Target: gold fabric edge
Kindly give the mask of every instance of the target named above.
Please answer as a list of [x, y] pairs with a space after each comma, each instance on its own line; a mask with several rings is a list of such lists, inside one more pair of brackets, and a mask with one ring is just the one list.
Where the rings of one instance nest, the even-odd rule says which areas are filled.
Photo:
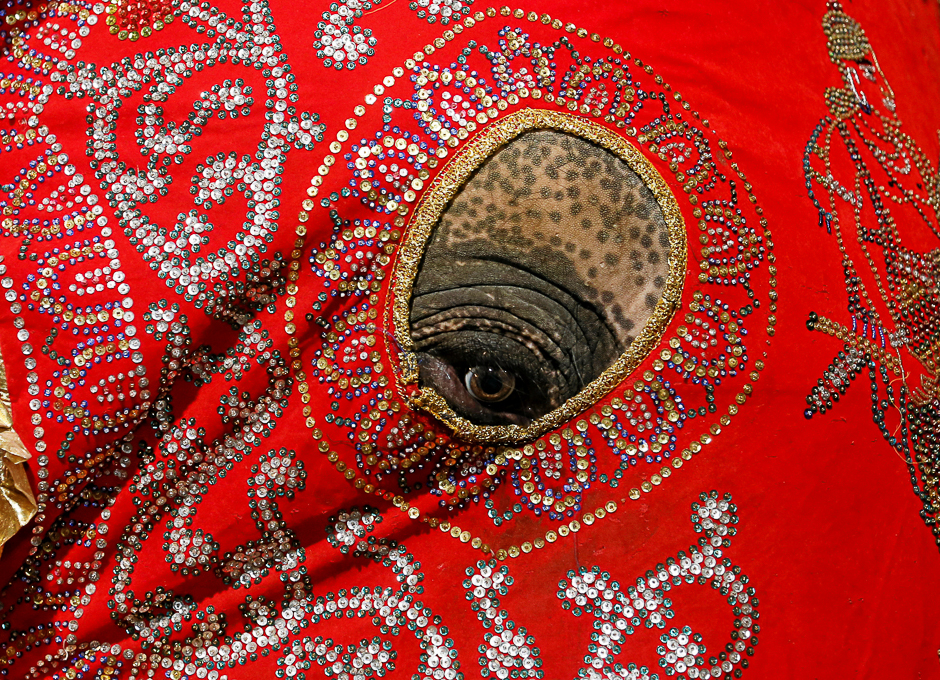
[[12, 408], [7, 382], [6, 369], [2, 356], [0, 356], [0, 554], [4, 544], [29, 522], [37, 511], [37, 503], [30, 484], [25, 465], [32, 456], [14, 429], [13, 425]]
[[429, 413], [465, 441], [489, 444], [516, 444], [531, 440], [559, 427], [589, 408], [612, 391], [655, 349], [680, 304], [687, 270], [687, 247], [685, 223], [676, 198], [661, 175], [647, 158], [624, 137], [588, 119], [563, 112], [525, 107], [492, 124], [466, 145], [436, 177], [420, 201], [407, 228], [394, 269], [392, 286], [394, 335], [402, 351], [399, 379], [402, 385], [415, 384], [419, 378], [410, 331], [410, 302], [414, 283], [430, 235], [442, 212], [471, 175], [497, 149], [527, 131], [538, 129], [552, 129], [572, 134], [600, 145], [626, 162], [652, 192], [662, 210], [670, 242], [669, 271], [662, 295], [638, 336], [618, 359], [596, 379], [558, 408], [524, 426], [514, 425], [483, 426], [474, 424], [457, 414], [435, 390], [424, 386], [410, 402], [413, 406]]

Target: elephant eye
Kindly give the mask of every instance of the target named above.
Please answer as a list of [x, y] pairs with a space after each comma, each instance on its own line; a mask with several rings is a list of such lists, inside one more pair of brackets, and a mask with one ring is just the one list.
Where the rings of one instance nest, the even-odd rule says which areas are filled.
[[488, 366], [475, 366], [466, 373], [464, 380], [467, 389], [473, 397], [482, 402], [496, 403], [504, 401], [513, 393], [516, 380], [514, 375], [496, 367]]
[[664, 215], [656, 197], [625, 159], [593, 141], [555, 130], [537, 128], [493, 150], [459, 186], [433, 224], [411, 289], [410, 336], [417, 359], [419, 385], [437, 391], [454, 413], [475, 425], [528, 425], [572, 399], [620, 359], [644, 327], [661, 298], [669, 273], [670, 241]]

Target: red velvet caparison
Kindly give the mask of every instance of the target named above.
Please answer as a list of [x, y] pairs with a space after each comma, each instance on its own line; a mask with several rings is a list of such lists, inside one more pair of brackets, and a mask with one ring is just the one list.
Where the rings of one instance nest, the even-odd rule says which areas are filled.
[[[940, 9], [935, 2], [619, 2], [531, 0], [505, 7], [474, 0], [219, 1], [7, 2], [0, 116], [3, 296], [0, 337], [17, 431], [33, 454], [28, 466], [39, 512], [4, 548], [0, 569], [0, 675], [10, 678], [800, 678], [938, 678], [938, 363], [940, 324], [936, 110], [940, 107]], [[663, 300], [626, 361], [589, 396], [535, 432], [478, 431], [446, 416], [418, 383], [407, 333], [408, 294], [429, 224], [474, 166], [520, 132], [544, 127], [584, 137], [625, 158], [655, 193], [670, 227], [670, 274]]]

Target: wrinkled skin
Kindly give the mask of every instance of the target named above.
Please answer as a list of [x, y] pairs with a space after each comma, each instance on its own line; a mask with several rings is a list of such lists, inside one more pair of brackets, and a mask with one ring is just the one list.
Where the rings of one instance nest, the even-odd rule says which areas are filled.
[[661, 208], [637, 174], [616, 155], [586, 140], [556, 131], [544, 130], [525, 133], [494, 154], [459, 191], [434, 230], [415, 285], [411, 311], [412, 335], [418, 353], [421, 383], [436, 389], [457, 413], [480, 425], [524, 424], [558, 407], [601, 374], [630, 345], [656, 305], [667, 277], [668, 235]]

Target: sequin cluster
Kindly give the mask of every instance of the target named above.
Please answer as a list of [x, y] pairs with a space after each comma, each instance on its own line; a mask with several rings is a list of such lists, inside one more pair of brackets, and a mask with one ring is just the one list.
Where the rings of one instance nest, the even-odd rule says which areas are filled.
[[[324, 12], [314, 34], [315, 39], [313, 44], [317, 58], [322, 59], [325, 67], [334, 67], [338, 70], [345, 68], [351, 70], [358, 65], [363, 66], [368, 62], [368, 58], [374, 55], [377, 41], [372, 35], [372, 30], [355, 24], [356, 19], [361, 18], [363, 12], [372, 9], [373, 3], [366, 0], [345, 0], [341, 3], [333, 3], [328, 11]], [[381, 4], [379, 0], [375, 4]]]
[[[248, 483], [249, 508], [261, 537], [241, 546], [222, 558], [218, 573], [224, 582], [235, 588], [259, 584], [273, 569], [280, 572], [294, 570], [303, 560], [303, 552], [293, 532], [287, 526], [277, 502], [278, 496], [292, 501], [296, 492], [305, 489], [306, 472], [302, 461], [297, 461], [295, 451], [283, 448], [271, 451], [252, 467]], [[238, 391], [233, 388], [228, 404], [220, 406], [220, 413], [226, 410], [237, 412]]]
[[[353, 587], [320, 595], [315, 594], [302, 566], [294, 565], [283, 576], [287, 597], [282, 606], [264, 598], [248, 596], [240, 607], [244, 616], [254, 624], [240, 634], [226, 636], [225, 625], [217, 625], [210, 635], [195, 638], [195, 645], [180, 660], [191, 661], [180, 669], [188, 677], [209, 678], [213, 670], [240, 665], [277, 651], [277, 676], [305, 679], [309, 670], [320, 666], [327, 677], [352, 680], [383, 676], [395, 669], [398, 654], [390, 640], [408, 631], [414, 634], [422, 651], [416, 677], [428, 680], [463, 680], [456, 650], [441, 617], [414, 597], [422, 592], [423, 573], [406, 547], [384, 538], [377, 538], [371, 533], [383, 518], [374, 508], [351, 508], [332, 518], [326, 529], [330, 544], [347, 554], [349, 545], [359, 544], [351, 556], [370, 559], [395, 576], [396, 587]], [[344, 646], [322, 636], [303, 635], [303, 629], [344, 617], [370, 620], [382, 635]], [[283, 451], [268, 453], [256, 471], [291, 457]], [[182, 620], [193, 617], [183, 606]], [[206, 616], [201, 610], [196, 617]]]
[[[380, 10], [381, 0], [343, 0], [329, 4], [329, 10], [322, 13], [322, 20], [317, 23], [313, 44], [317, 58], [322, 59], [325, 67], [329, 68], [353, 70], [357, 66], [364, 66], [375, 53], [377, 42], [372, 30], [358, 25], [358, 21], [365, 14]], [[445, 26], [469, 13], [474, 0], [413, 0], [408, 7], [420, 17], [433, 25], [436, 21]]]
[[[0, 281], [20, 346], [20, 358], [6, 357], [11, 370], [21, 370], [25, 380], [36, 468], [38, 512], [33, 525], [30, 554], [19, 571], [18, 585], [40, 611], [63, 611], [63, 618], [19, 630], [8, 626], [3, 646], [17, 654], [56, 642], [72, 646], [83, 608], [92, 601], [107, 541], [110, 503], [129, 473], [131, 459], [120, 435], [140, 421], [155, 389], [144, 358], [134, 299], [106, 210], [95, 187], [79, 171], [55, 132], [46, 125], [45, 107], [57, 97], [53, 79], [67, 71], [104, 12], [104, 4], [60, 2], [39, 8], [11, 9], [6, 18], [9, 40], [5, 48], [9, 71], [0, 76], [0, 93], [6, 101], [0, 119], [0, 148], [10, 173], [0, 185], [0, 224], [4, 238], [19, 241], [19, 275], [15, 281], [4, 262]], [[111, 435], [109, 445], [84, 448], [88, 437]], [[0, 669], [5, 669], [16, 657], [9, 654], [0, 658]]]
[[313, 643], [316, 663], [324, 668], [324, 672], [328, 678], [335, 678], [339, 680], [357, 680], [375, 677], [382, 677], [396, 668], [395, 661], [398, 653], [392, 649], [391, 643], [376, 636], [371, 639], [362, 639], [358, 645], [348, 645], [344, 648], [342, 644], [336, 644], [330, 639], [316, 638]]
[[[914, 492], [923, 503], [922, 516], [940, 546], [940, 391], [937, 380], [940, 363], [940, 269], [938, 261], [937, 171], [916, 141], [903, 131], [892, 91], [861, 26], [832, 1], [823, 21], [830, 57], [843, 78], [843, 86], [825, 91], [829, 113], [813, 129], [802, 160], [808, 194], [819, 213], [819, 223], [835, 239], [846, 285], [846, 321], [810, 311], [807, 328], [832, 336], [845, 345], [807, 397], [806, 418], [830, 410], [858, 374], [868, 374], [873, 418], [886, 441], [907, 464]], [[921, 243], [935, 245], [929, 252], [918, 251], [909, 246], [913, 230], [922, 230]]]
[[[284, 57], [267, 3], [247, 3], [241, 22], [212, 7], [182, 1], [183, 22], [214, 40], [134, 55], [103, 69], [83, 64], [52, 75], [61, 96], [89, 98], [90, 127], [86, 153], [124, 232], [141, 256], [176, 293], [215, 316], [240, 326], [259, 310], [273, 303], [284, 282], [280, 259], [263, 257], [277, 230], [280, 187], [284, 163], [290, 148], [311, 149], [323, 129], [310, 114], [295, 112], [297, 86], [291, 68]], [[194, 208], [179, 213], [173, 226], [156, 224], [147, 213], [147, 206], [168, 195], [174, 181], [171, 168], [184, 163], [193, 150], [192, 144], [212, 119], [225, 120], [251, 115], [255, 107], [252, 86], [243, 80], [225, 79], [202, 92], [184, 121], [165, 120], [165, 106], [170, 96], [198, 74], [211, 73], [214, 66], [228, 63], [259, 72], [265, 83], [265, 100], [261, 138], [254, 159], [229, 152], [206, 156], [191, 184]], [[145, 166], [119, 155], [117, 134], [119, 111], [127, 99], [142, 91], [143, 103], [137, 107], [136, 143]], [[231, 231], [228, 242], [213, 244], [211, 236], [216, 227], [210, 217], [212, 207], [224, 205], [236, 191], [243, 196], [247, 204], [241, 229]]]
[[[382, 518], [375, 508], [365, 507], [342, 512], [331, 520], [326, 530], [331, 544], [345, 553], [351, 552], [353, 557], [365, 558], [373, 561], [394, 573], [398, 586], [372, 589], [357, 587], [312, 598], [312, 619], [314, 623], [334, 617], [369, 618], [384, 636], [397, 636], [406, 630], [412, 632], [418, 640], [422, 652], [415, 677], [430, 680], [462, 680], [464, 676], [460, 669], [457, 651], [440, 616], [434, 614], [431, 608], [413, 598], [422, 593], [425, 574], [405, 546], [385, 538], [377, 538], [371, 533]], [[333, 667], [334, 672], [352, 672], [351, 660], [342, 668]]]
[[708, 585], [726, 598], [735, 618], [731, 639], [719, 654], [708, 656], [702, 637], [687, 626], [671, 628], [659, 638], [663, 644], [656, 649], [666, 676], [696, 679], [740, 677], [754, 651], [760, 627], [757, 623], [759, 602], [747, 576], [723, 552], [729, 547], [738, 519], [730, 494], [720, 495], [713, 491], [701, 494], [699, 502], [692, 504], [692, 521], [696, 532], [705, 534], [688, 552], [681, 551], [636, 579], [636, 585], [624, 588], [607, 572], [597, 567], [583, 567], [569, 572], [559, 584], [558, 597], [563, 608], [575, 615], [593, 617], [595, 632], [579, 676], [593, 680], [608, 680], [615, 678], [658, 680], [659, 675], [645, 666], [617, 661], [629, 636], [641, 627], [664, 629], [676, 615], [670, 591], [685, 584]]
[[179, 11], [179, 0], [117, 0], [108, 4], [106, 10], [107, 14], [106, 23], [109, 27], [110, 33], [119, 39], [133, 41], [151, 36], [154, 31], [159, 31], [173, 22]]
[[474, 567], [466, 570], [468, 578], [463, 583], [471, 607], [486, 631], [483, 642], [478, 649], [481, 655], [478, 660], [482, 677], [509, 678], [544, 678], [543, 664], [539, 648], [535, 646], [535, 638], [528, 634], [525, 627], [518, 626], [505, 609], [500, 609], [500, 596], [506, 596], [513, 581], [507, 565], [499, 565], [495, 560], [480, 561]]
[[[280, 175], [288, 147], [310, 148], [323, 129], [311, 116], [293, 111], [295, 85], [265, 4], [246, 3], [241, 23], [206, 5], [183, 4], [185, 24], [215, 41], [137, 54], [102, 68], [75, 60], [76, 52], [106, 7], [54, 2], [44, 14], [25, 12], [12, 37], [10, 57], [21, 73], [0, 79], [4, 93], [13, 99], [6, 108], [11, 127], [0, 136], [4, 152], [37, 154], [4, 185], [2, 233], [21, 241], [19, 257], [35, 269], [20, 282], [7, 277], [2, 280], [25, 363], [38, 467], [40, 512], [35, 532], [43, 534], [47, 501], [81, 495], [57, 490], [48, 478], [47, 431], [67, 428], [63, 440], [50, 443], [70, 468], [64, 479], [87, 480], [113, 455], [107, 446], [83, 456], [73, 450], [74, 441], [93, 435], [118, 435], [138, 423], [153, 402], [157, 390], [167, 386], [168, 374], [157, 375], [163, 336], [181, 338], [175, 302], [145, 312], [146, 334], [139, 333], [140, 322], [118, 243], [112, 237], [111, 207], [117, 212], [118, 224], [174, 292], [206, 305], [209, 312], [239, 327], [272, 301], [285, 282], [281, 260], [260, 258], [276, 227]], [[197, 209], [181, 215], [172, 230], [152, 224], [141, 208], [167, 194], [173, 180], [170, 169], [184, 160], [194, 138], [209, 120], [249, 115], [254, 104], [250, 85], [234, 79], [209, 86], [183, 122], [166, 121], [162, 110], [170, 94], [196, 73], [219, 63], [240, 63], [247, 59], [262, 74], [268, 96], [261, 142], [254, 158], [221, 154], [207, 157], [192, 188]], [[88, 100], [89, 134], [86, 150], [105, 199], [74, 166], [55, 133], [40, 121], [45, 106], [53, 97]], [[205, 211], [228, 200], [235, 188], [249, 201], [243, 233], [209, 254], [212, 226]], [[135, 139], [147, 169], [120, 159], [116, 131], [120, 105], [136, 93], [143, 93]], [[175, 342], [169, 349], [173, 364], [183, 349]], [[46, 330], [37, 336], [35, 318]]]
[[[15, 3], [9, 1], [3, 12], [7, 30], [5, 37], [8, 53], [18, 67], [44, 76], [57, 67], [59, 62], [73, 59], [76, 53], [105, 9], [103, 5], [83, 2], [63, 2], [51, 3], [40, 10], [33, 7], [17, 7]], [[16, 80], [18, 90], [24, 87], [23, 79], [7, 76], [6, 81]], [[5, 114], [12, 119], [9, 109]]]
[[[220, 356], [192, 344], [187, 319], [176, 304], [163, 300], [152, 303], [142, 318], [145, 332], [166, 343], [159, 388], [148, 413], [149, 427], [91, 451], [61, 477], [44, 486], [66, 512], [53, 521], [49, 530], [34, 542], [35, 549], [17, 573], [14, 582], [35, 606], [60, 609], [67, 615], [38, 630], [7, 629], [5, 645], [22, 653], [57, 639], [67, 651], [77, 651], [75, 631], [99, 580], [107, 576], [101, 571], [105, 547], [117, 551], [109, 596], [113, 619], [146, 649], [179, 659], [203, 656], [218, 626], [200, 623], [212, 610], [198, 610], [191, 598], [160, 588], [136, 596], [131, 585], [138, 554], [162, 522], [162, 555], [172, 570], [191, 577], [212, 573], [234, 587], [246, 586], [272, 569], [296, 568], [298, 548], [273, 499], [302, 486], [302, 468], [290, 463], [293, 453], [275, 450], [262, 457], [249, 484], [253, 497], [249, 502], [262, 537], [222, 557], [210, 532], [195, 523], [202, 495], [270, 434], [291, 390], [283, 360], [270, 349], [271, 341], [258, 320], [241, 330], [235, 347]], [[175, 417], [171, 387], [186, 381], [205, 386], [218, 377], [239, 381], [255, 364], [268, 375], [260, 395], [232, 390], [223, 393], [218, 413], [228, 432], [212, 442], [206, 439], [205, 421]], [[132, 462], [137, 471], [130, 479], [128, 501], [134, 509], [119, 535], [110, 535], [108, 522], [121, 480], [128, 479]], [[195, 637], [187, 644], [168, 640], [184, 621], [192, 622]], [[59, 563], [50, 579], [47, 560], [61, 549], [69, 549], [69, 559]], [[71, 513], [92, 511], [102, 520], [85, 523]], [[18, 605], [8, 600], [4, 616], [10, 617]], [[40, 661], [34, 674], [41, 677], [44, 663]], [[232, 563], [248, 565], [239, 572], [231, 567]], [[74, 659], [81, 667], [81, 653]]]

